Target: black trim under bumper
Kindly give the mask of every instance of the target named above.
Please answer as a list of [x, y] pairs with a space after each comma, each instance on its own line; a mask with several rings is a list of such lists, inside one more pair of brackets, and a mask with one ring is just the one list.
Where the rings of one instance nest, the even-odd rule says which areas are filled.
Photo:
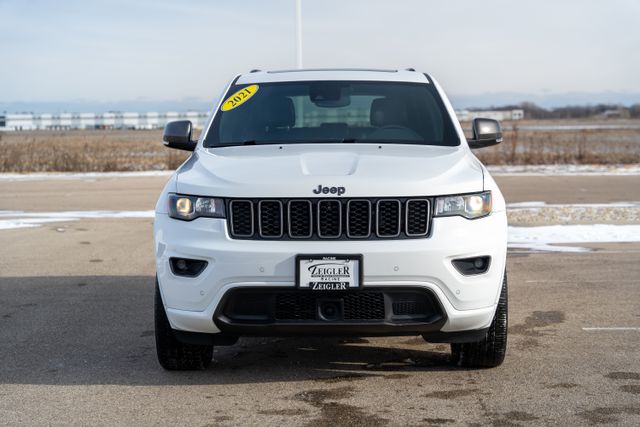
[[400, 325], [394, 324], [336, 323], [331, 324], [319, 323], [291, 324], [272, 324], [268, 325], [252, 324], [234, 324], [224, 320], [216, 319], [216, 325], [226, 334], [232, 334], [243, 336], [267, 337], [272, 336], [301, 336], [305, 335], [322, 336], [399, 336], [424, 334], [439, 330], [444, 323], [439, 321], [431, 324], [406, 324]]
[[425, 333], [421, 334], [426, 341], [432, 343], [466, 343], [477, 342], [483, 339], [487, 334], [489, 327], [484, 329], [470, 330], [466, 331], [444, 332], [440, 331]]
[[[431, 343], [464, 343], [477, 342], [485, 338], [489, 328], [476, 330], [449, 332], [443, 332], [439, 331], [422, 333], [424, 340]], [[200, 333], [176, 330], [173, 331], [177, 339], [184, 344], [226, 346], [234, 345], [238, 340], [238, 336], [227, 335], [219, 333], [218, 334]], [[320, 335], [354, 335], [367, 336], [368, 334], [358, 327], [356, 331], [352, 334], [344, 332], [346, 330], [338, 325], [335, 333], [325, 327], [321, 329]], [[377, 334], [373, 333], [372, 335], [416, 335], [403, 330], [402, 334], [390, 333]], [[305, 327], [305, 332], [314, 335], [314, 333], [308, 331]], [[353, 325], [348, 325], [348, 328], [353, 327]], [[298, 335], [293, 333], [287, 335]], [[274, 334], [271, 331], [268, 335]], [[392, 333], [394, 329], [389, 329]], [[379, 328], [376, 332], [380, 332]]]

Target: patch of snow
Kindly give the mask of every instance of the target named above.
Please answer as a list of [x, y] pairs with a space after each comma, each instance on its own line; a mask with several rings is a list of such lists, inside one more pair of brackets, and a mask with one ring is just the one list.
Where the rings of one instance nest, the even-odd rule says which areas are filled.
[[25, 228], [29, 228], [40, 227], [42, 224], [56, 222], [61, 222], [74, 221], [79, 218], [62, 217], [57, 218], [32, 218], [22, 219], [24, 218], [5, 220], [0, 220], [0, 230], [12, 229]]
[[40, 218], [49, 218], [53, 219], [58, 218], [75, 218], [79, 219], [88, 218], [153, 218], [156, 213], [152, 210], [148, 210], [146, 211], [75, 211], [53, 212], [28, 212], [6, 211], [0, 211], [0, 217]]
[[585, 248], [561, 246], [551, 246], [555, 244], [591, 243], [616, 242], [640, 242], [640, 225], [621, 225], [596, 224], [592, 225], [558, 225], [527, 227], [508, 226], [508, 248], [520, 248], [541, 251], [570, 252], [582, 252], [589, 250]]
[[508, 242], [508, 249], [525, 249], [530, 251], [543, 252], [555, 252], [572, 253], [576, 253], [591, 252], [591, 250], [587, 248], [575, 246], [564, 246], [554, 245], [543, 243], [514, 243]]
[[155, 214], [153, 210], [148, 211], [77, 211], [55, 212], [31, 212], [9, 211], [0, 211], [0, 218], [11, 218], [0, 220], [0, 230], [6, 229], [27, 228], [38, 227], [45, 223], [75, 221], [81, 219], [118, 218], [153, 218]]

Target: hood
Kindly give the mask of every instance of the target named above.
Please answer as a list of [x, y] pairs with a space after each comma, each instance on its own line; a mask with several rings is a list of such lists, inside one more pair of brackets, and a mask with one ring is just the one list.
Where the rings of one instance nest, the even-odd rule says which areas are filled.
[[[340, 188], [341, 197], [375, 197], [426, 196], [483, 191], [483, 175], [481, 167], [470, 152], [461, 146], [449, 147], [416, 145], [338, 144], [298, 144], [294, 145], [270, 145], [199, 149], [177, 170], [177, 193], [202, 196], [280, 198], [307, 197], [337, 197], [338, 191], [331, 192], [331, 187]], [[328, 187], [327, 193], [322, 192], [323, 187]]]

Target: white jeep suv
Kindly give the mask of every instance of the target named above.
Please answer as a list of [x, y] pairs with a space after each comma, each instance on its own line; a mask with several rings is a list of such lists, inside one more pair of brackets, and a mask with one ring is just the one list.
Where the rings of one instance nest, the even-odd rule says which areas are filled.
[[163, 139], [168, 147], [192, 151], [191, 157], [170, 177], [157, 203], [154, 227], [157, 274], [155, 309], [156, 344], [159, 363], [166, 369], [204, 369], [211, 363], [214, 345], [233, 345], [240, 336], [350, 335], [363, 336], [421, 335], [426, 341], [451, 343], [453, 363], [468, 367], [493, 367], [503, 362], [506, 348], [507, 324], [507, 283], [505, 269], [507, 237], [505, 202], [494, 180], [470, 150], [499, 143], [503, 137], [497, 121], [475, 118], [472, 138], [467, 140], [442, 89], [429, 75], [410, 70], [332, 70], [255, 71], [237, 76], [230, 82], [197, 141], [191, 141], [191, 122], [181, 121], [167, 123]]

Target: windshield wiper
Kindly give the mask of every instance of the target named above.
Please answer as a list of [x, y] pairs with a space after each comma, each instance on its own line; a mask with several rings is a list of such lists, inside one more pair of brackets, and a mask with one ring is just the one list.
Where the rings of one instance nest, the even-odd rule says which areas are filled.
[[255, 140], [243, 140], [245, 141], [227, 143], [214, 145], [211, 147], [227, 147], [244, 146], [257, 145], [259, 142]]
[[354, 138], [344, 138], [340, 139], [330, 139], [308, 140], [245, 140], [241, 141], [214, 145], [213, 147], [228, 147], [241, 146], [264, 145], [289, 144], [287, 145], [296, 144], [318, 144], [353, 143], [358, 143], [364, 141]]

